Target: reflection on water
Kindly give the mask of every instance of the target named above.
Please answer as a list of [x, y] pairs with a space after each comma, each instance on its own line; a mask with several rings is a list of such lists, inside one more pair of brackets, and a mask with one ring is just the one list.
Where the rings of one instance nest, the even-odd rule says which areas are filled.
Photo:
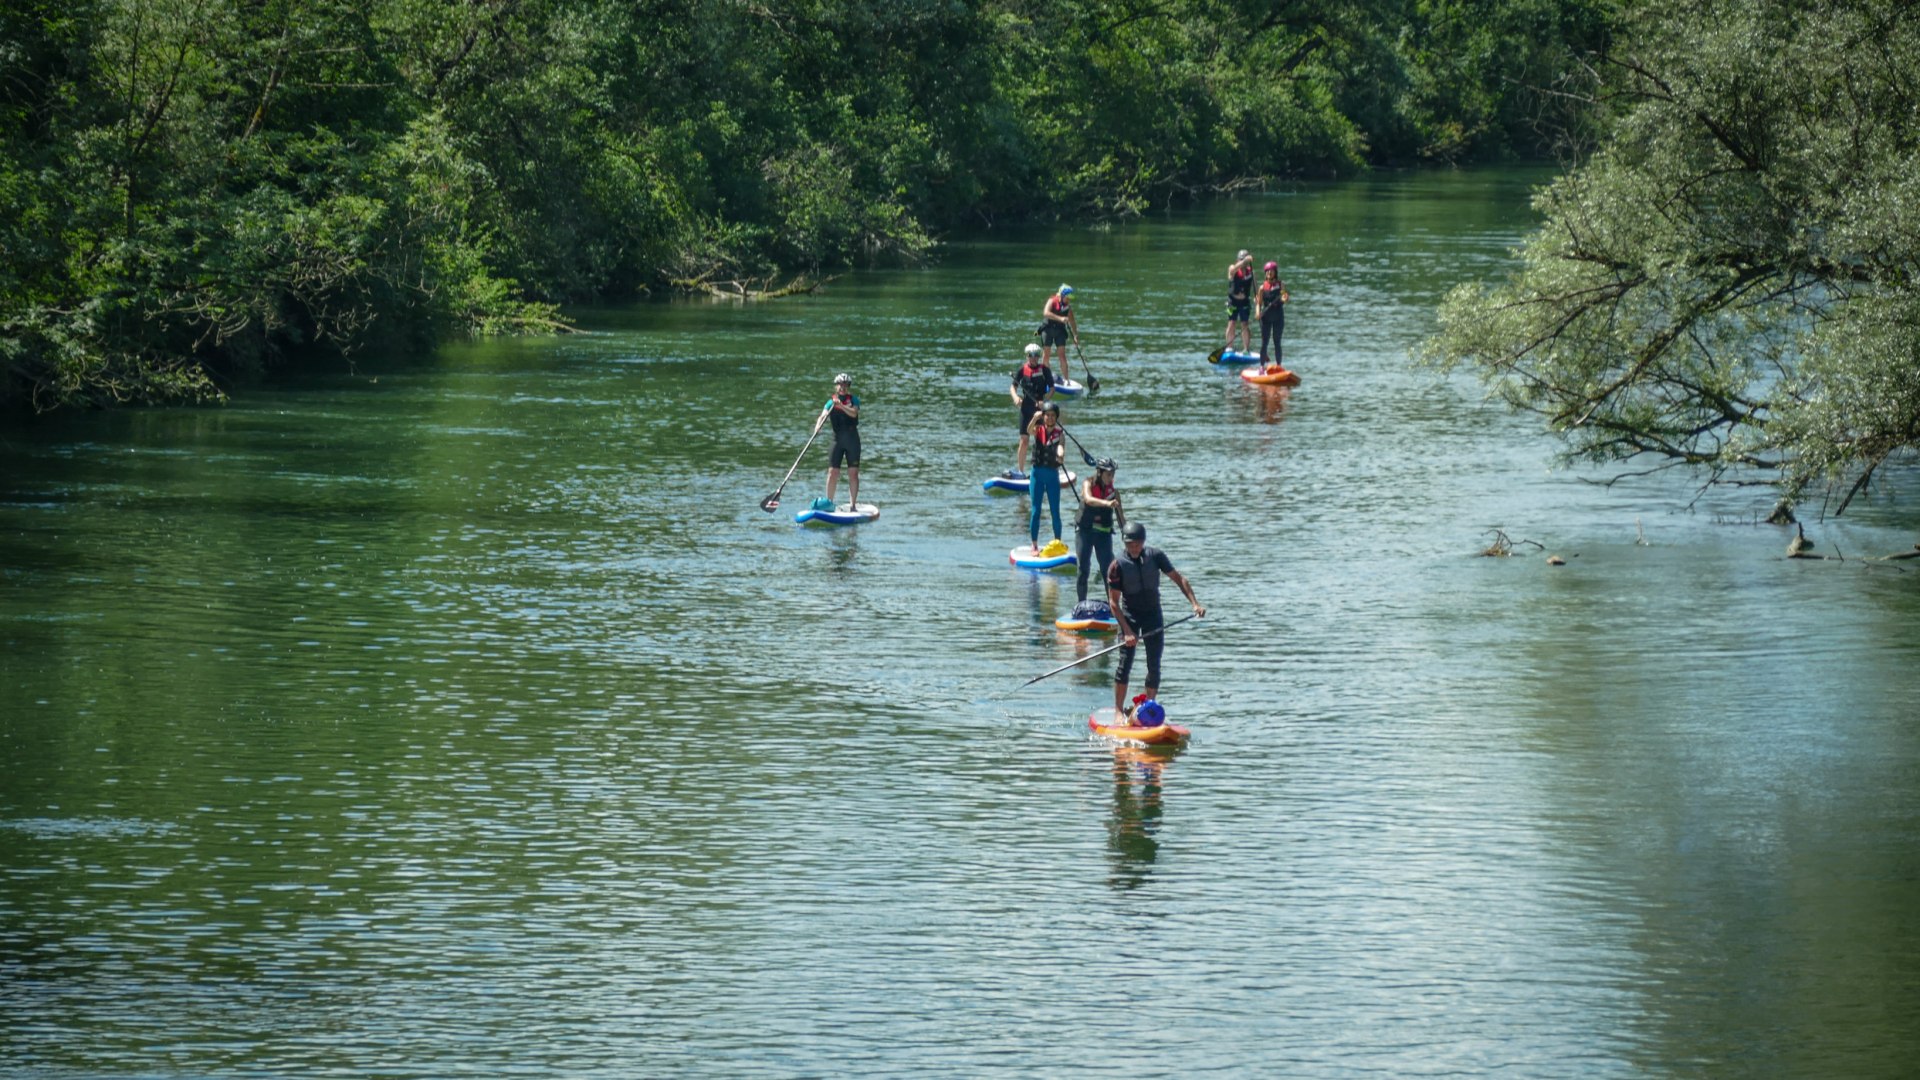
[[1149, 878], [1158, 850], [1157, 836], [1163, 811], [1162, 797], [1165, 774], [1181, 747], [1154, 748], [1119, 745], [1112, 748], [1113, 805], [1108, 827], [1108, 845], [1113, 868], [1108, 885], [1122, 893], [1138, 889]]

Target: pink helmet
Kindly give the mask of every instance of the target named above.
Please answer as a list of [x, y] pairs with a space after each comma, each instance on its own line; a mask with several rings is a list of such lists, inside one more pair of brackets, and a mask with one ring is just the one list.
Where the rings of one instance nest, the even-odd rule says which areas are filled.
[[1265, 264], [1264, 269], [1266, 271], [1277, 271], [1277, 262], [1270, 261]]

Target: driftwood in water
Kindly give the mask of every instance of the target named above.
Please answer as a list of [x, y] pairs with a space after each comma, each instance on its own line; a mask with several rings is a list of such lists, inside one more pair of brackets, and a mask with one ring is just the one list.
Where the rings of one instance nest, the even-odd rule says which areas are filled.
[[1478, 554], [1483, 557], [1507, 557], [1512, 555], [1514, 547], [1518, 545], [1530, 545], [1542, 551], [1546, 550], [1543, 545], [1529, 539], [1512, 540], [1503, 530], [1497, 529], [1488, 530], [1494, 537], [1493, 542], [1485, 549]]
[[807, 274], [797, 275], [785, 284], [775, 287], [773, 278], [713, 280], [704, 274], [698, 277], [673, 279], [669, 282], [674, 288], [687, 292], [704, 292], [719, 298], [756, 301], [775, 299], [788, 296], [814, 293], [835, 279], [837, 275], [811, 279]]

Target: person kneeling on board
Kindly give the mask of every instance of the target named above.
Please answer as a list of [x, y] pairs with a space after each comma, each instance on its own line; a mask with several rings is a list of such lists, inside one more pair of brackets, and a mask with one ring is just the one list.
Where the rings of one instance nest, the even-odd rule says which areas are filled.
[[832, 509], [841, 466], [844, 461], [848, 471], [850, 506], [858, 507], [859, 466], [861, 454], [858, 426], [860, 407], [859, 399], [851, 393], [851, 376], [843, 372], [834, 378], [834, 395], [827, 401], [812, 431], [817, 435], [822, 424], [831, 419], [834, 433], [834, 440], [826, 482], [826, 509]]
[[1206, 609], [1199, 604], [1189, 581], [1175, 569], [1164, 552], [1146, 545], [1146, 529], [1138, 521], [1126, 524], [1123, 533], [1123, 553], [1114, 559], [1107, 573], [1108, 594], [1123, 639], [1115, 675], [1115, 718], [1134, 723], [1133, 711], [1126, 695], [1137, 644], [1145, 641], [1147, 654], [1146, 699], [1155, 700], [1160, 683], [1164, 622], [1160, 600], [1160, 578], [1163, 574], [1174, 582], [1192, 606], [1195, 617], [1204, 618]]

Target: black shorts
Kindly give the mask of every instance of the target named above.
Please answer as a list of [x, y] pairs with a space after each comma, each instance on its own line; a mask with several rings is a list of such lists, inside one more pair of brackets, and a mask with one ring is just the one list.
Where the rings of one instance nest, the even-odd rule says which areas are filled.
[[843, 464], [856, 469], [860, 463], [861, 449], [859, 435], [855, 432], [836, 436], [830, 459], [830, 467], [837, 468]]
[[1228, 322], [1250, 322], [1251, 314], [1251, 301], [1238, 303], [1228, 301]]
[[1028, 432], [1029, 425], [1033, 417], [1039, 410], [1041, 403], [1028, 400], [1023, 398], [1020, 407], [1020, 416], [1018, 429], [1023, 435]]
[[1042, 324], [1040, 337], [1043, 346], [1064, 346], [1069, 341], [1069, 332], [1066, 324], [1049, 319]]

